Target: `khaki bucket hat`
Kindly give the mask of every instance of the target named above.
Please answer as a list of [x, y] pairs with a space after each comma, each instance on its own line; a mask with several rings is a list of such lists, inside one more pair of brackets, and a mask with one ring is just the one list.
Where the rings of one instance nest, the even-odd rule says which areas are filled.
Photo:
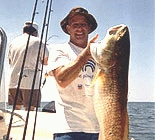
[[76, 7], [72, 9], [69, 13], [60, 23], [62, 29], [65, 33], [69, 34], [66, 28], [67, 24], [68, 26], [68, 21], [74, 16], [79, 14], [82, 15], [87, 19], [89, 25], [90, 23], [91, 27], [91, 28], [89, 33], [93, 32], [97, 27], [97, 23], [94, 17], [89, 13], [88, 12], [87, 10], [81, 7]]

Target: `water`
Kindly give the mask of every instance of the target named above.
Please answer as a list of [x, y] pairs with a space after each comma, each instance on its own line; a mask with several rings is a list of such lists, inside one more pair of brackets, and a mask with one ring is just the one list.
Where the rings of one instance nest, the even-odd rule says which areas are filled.
[[[134, 140], [155, 140], [155, 102], [129, 102], [128, 105], [129, 122], [129, 126], [130, 138], [134, 138]], [[39, 109], [41, 112], [42, 107], [46, 104], [47, 104], [47, 102], [43, 102], [41, 105], [41, 108]], [[7, 108], [10, 108], [10, 106], [7, 106]]]
[[136, 140], [155, 140], [155, 103], [151, 102], [129, 102], [128, 105], [128, 110], [130, 121], [130, 129], [129, 127], [130, 133], [130, 137], [132, 137]]

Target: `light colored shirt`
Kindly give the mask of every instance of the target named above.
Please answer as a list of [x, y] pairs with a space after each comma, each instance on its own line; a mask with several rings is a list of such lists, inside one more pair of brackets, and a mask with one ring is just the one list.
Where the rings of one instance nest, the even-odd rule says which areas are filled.
[[[76, 132], [80, 132], [97, 133], [99, 132], [99, 127], [97, 119], [95, 114], [93, 102], [93, 96], [94, 90], [92, 85], [91, 87], [91, 83], [96, 73], [97, 68], [96, 64], [94, 60], [89, 60], [85, 65], [79, 74], [79, 76], [72, 82], [66, 87], [64, 88], [61, 87], [56, 83], [58, 90], [58, 92], [53, 93], [52, 87], [51, 90], [51, 94], [57, 94], [55, 95], [54, 95], [56, 102], [56, 119], [60, 118], [58, 119], [60, 120], [56, 121], [55, 126], [53, 123], [53, 133]], [[55, 69], [59, 67], [59, 66], [63, 66], [68, 64], [75, 60], [77, 56], [83, 49], [76, 46], [69, 42], [69, 43], [62, 44], [54, 46], [53, 47], [50, 52], [48, 64], [48, 70], [50, 71]]]
[[[18, 37], [14, 39], [9, 47], [9, 51], [8, 56], [11, 70], [11, 74], [10, 79], [9, 88], [17, 88], [20, 74], [24, 56], [27, 44], [28, 37], [29, 35], [25, 33]], [[21, 82], [20, 87], [20, 88], [27, 89], [31, 89], [35, 71], [39, 49], [40, 45], [40, 41], [38, 37], [30, 36], [30, 39], [27, 52], [24, 68]], [[40, 77], [41, 72], [41, 68], [42, 64], [41, 65], [41, 60], [43, 60], [44, 44], [42, 44], [40, 51], [39, 59], [38, 64], [37, 72], [36, 76], [34, 89], [39, 89]], [[45, 57], [48, 57], [49, 54], [47, 48], [45, 48]]]

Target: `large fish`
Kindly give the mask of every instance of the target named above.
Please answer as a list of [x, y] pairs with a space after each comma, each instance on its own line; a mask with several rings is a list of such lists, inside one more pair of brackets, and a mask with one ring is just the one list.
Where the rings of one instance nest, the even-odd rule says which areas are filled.
[[128, 116], [127, 108], [128, 82], [129, 56], [130, 52], [130, 44], [129, 31], [127, 26], [123, 24], [119, 25], [117, 25], [108, 29], [107, 33], [103, 40], [100, 42], [91, 44], [91, 52], [92, 56], [99, 66], [99, 71], [96, 77], [94, 84], [95, 84], [94, 105], [97, 118], [99, 122], [100, 128], [100, 140], [128, 140], [129, 123]]

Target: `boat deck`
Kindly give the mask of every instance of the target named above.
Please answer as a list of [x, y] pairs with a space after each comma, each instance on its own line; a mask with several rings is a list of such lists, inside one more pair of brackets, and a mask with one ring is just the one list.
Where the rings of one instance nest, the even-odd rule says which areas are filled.
[[[55, 113], [39, 112], [38, 111], [37, 117], [37, 121], [35, 133], [35, 138], [33, 139], [40, 140], [51, 140], [53, 139], [52, 126], [52, 125], [54, 122], [52, 121], [55, 115]], [[20, 118], [17, 116], [15, 117], [13, 117], [13, 121], [10, 133], [10, 138], [12, 138], [12, 140], [21, 140], [23, 138], [23, 134], [25, 125], [25, 121], [24, 121]], [[25, 140], [31, 140], [32, 138], [34, 125], [35, 115], [35, 111], [30, 111], [29, 116], [29, 117], [26, 134]], [[6, 133], [8, 128], [7, 128], [9, 124], [11, 115], [8, 113], [3, 113], [4, 115], [4, 119], [0, 121], [0, 140], [1, 140]], [[15, 113], [19, 114], [26, 121], [27, 111], [21, 110], [15, 110]]]

